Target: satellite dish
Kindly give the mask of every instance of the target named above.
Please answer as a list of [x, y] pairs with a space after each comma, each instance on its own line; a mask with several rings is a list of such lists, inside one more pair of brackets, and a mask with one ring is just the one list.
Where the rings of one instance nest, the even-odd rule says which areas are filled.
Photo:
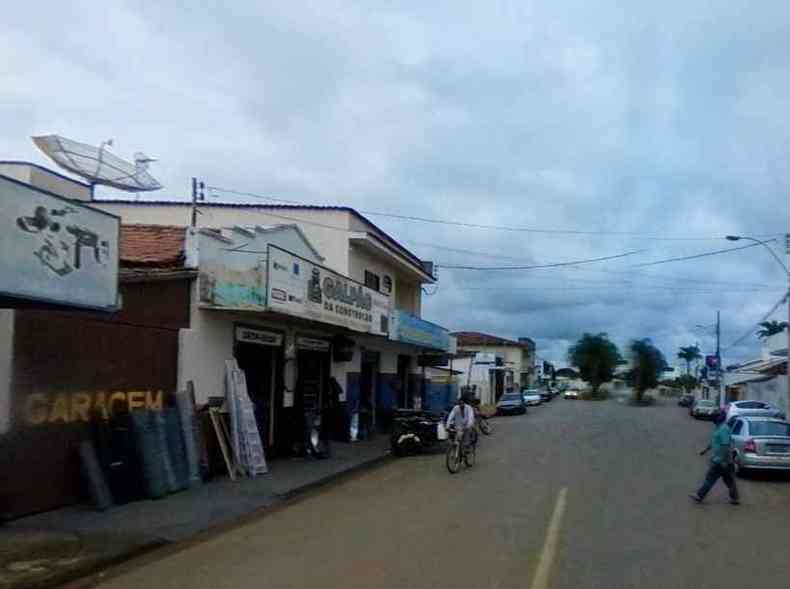
[[162, 185], [147, 172], [149, 162], [157, 161], [139, 152], [135, 154], [135, 162], [131, 163], [108, 152], [106, 147], [113, 144], [111, 139], [101, 143], [98, 148], [56, 135], [32, 136], [35, 145], [61, 167], [88, 180], [91, 185], [106, 185], [120, 190], [132, 192], [152, 191], [161, 189]]

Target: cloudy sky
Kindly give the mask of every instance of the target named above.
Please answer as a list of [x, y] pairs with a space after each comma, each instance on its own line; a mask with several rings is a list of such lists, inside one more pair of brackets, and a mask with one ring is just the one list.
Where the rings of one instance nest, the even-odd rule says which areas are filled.
[[[641, 252], [618, 260], [573, 267], [511, 271], [480, 271], [439, 268], [439, 289], [425, 300], [424, 316], [452, 329], [479, 330], [510, 337], [526, 335], [538, 341], [540, 355], [563, 363], [567, 346], [585, 331], [605, 331], [621, 345], [635, 337], [651, 337], [670, 358], [680, 346], [698, 342], [707, 352], [714, 341], [694, 325], [714, 323], [717, 308], [722, 312], [724, 346], [737, 339], [779, 301], [785, 284], [783, 272], [762, 247], [652, 267], [639, 264], [738, 246], [721, 238], [727, 234], [774, 236], [790, 230], [790, 2], [684, 1], [422, 2], [40, 2], [33, 0], [5, 8], [0, 28], [0, 157], [47, 163], [30, 142], [29, 135], [55, 132], [91, 143], [115, 137], [115, 153], [128, 157], [140, 149], [161, 160], [152, 169], [166, 187], [159, 197], [187, 198], [191, 175], [210, 184], [295, 200], [515, 229], [474, 228], [370, 217], [422, 257], [446, 265], [491, 266], [541, 264]], [[758, 341], [753, 337], [725, 352], [725, 364], [754, 355]], [[785, 318], [784, 306], [772, 318]]]

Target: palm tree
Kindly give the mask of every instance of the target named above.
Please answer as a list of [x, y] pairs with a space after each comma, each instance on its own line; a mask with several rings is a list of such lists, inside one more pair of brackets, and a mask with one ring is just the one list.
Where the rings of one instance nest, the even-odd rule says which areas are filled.
[[692, 346], [681, 347], [677, 355], [677, 357], [685, 361], [687, 366], [687, 375], [690, 375], [691, 363], [702, 358], [699, 348], [696, 345]]
[[765, 339], [783, 331], [788, 327], [788, 322], [784, 321], [778, 321], [775, 320], [771, 321], [764, 321], [759, 324], [760, 328], [757, 332], [758, 339]]

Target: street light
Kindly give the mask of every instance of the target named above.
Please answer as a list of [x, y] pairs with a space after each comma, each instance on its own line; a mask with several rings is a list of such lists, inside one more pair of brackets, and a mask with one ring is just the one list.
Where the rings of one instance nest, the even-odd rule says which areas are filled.
[[[788, 304], [788, 322], [787, 355], [787, 365], [786, 369], [787, 383], [787, 389], [785, 401], [785, 413], [790, 409], [790, 271], [782, 260], [770, 246], [768, 246], [768, 242], [747, 236], [727, 235], [725, 239], [732, 241], [747, 240], [763, 246], [779, 264], [784, 271], [788, 279], [788, 291], [786, 297]], [[788, 253], [790, 253], [790, 234], [785, 236]]]

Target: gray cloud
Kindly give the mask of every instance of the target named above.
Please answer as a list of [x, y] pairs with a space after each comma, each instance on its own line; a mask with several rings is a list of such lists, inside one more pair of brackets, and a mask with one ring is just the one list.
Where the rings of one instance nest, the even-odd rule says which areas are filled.
[[[15, 3], [0, 22], [0, 50], [9, 57], [0, 69], [0, 112], [5, 128], [0, 143], [4, 156], [46, 163], [27, 139], [32, 133], [57, 132], [94, 143], [113, 136], [122, 156], [141, 149], [161, 159], [153, 170], [166, 186], [165, 196], [185, 199], [193, 174], [213, 184], [300, 200], [489, 224], [624, 232], [683, 237], [718, 237], [728, 233], [769, 234], [790, 230], [787, 204], [790, 109], [790, 7], [784, 2], [679, 2], [631, 4], [567, 0], [560, 2], [441, 2], [373, 7], [362, 2], [212, 3], [157, 5], [127, 2]], [[520, 233], [430, 225], [372, 217], [425, 258], [447, 263], [555, 262], [646, 249], [643, 255], [587, 268], [495, 274], [440, 270], [440, 290], [425, 300], [425, 316], [455, 329], [477, 329], [514, 337], [526, 334], [538, 340], [544, 356], [562, 361], [567, 345], [584, 331], [607, 331], [623, 346], [630, 337], [651, 337], [668, 355], [697, 339], [709, 350], [713, 343], [693, 330], [695, 324], [712, 322], [717, 308], [723, 313], [725, 339], [734, 340], [780, 297], [785, 278], [764, 251], [747, 250], [718, 257], [634, 270], [636, 263], [727, 247], [724, 241], [650, 241], [634, 236], [579, 236]], [[756, 353], [755, 338], [730, 353], [740, 358]], [[775, 289], [744, 293], [738, 282], [769, 284]], [[427, 246], [431, 244], [488, 253], [485, 257]], [[482, 287], [514, 287], [495, 291], [463, 290]]]

